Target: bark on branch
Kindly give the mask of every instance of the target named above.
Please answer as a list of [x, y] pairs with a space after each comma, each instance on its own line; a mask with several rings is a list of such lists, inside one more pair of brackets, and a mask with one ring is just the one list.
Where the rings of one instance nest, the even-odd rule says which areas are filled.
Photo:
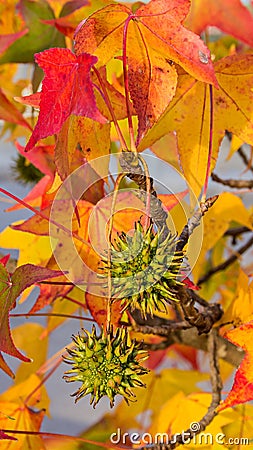
[[253, 187], [253, 180], [243, 180], [227, 179], [223, 179], [221, 178], [217, 175], [213, 173], [211, 175], [213, 181], [217, 182], [223, 185], [228, 186], [231, 188], [244, 189], [252, 189]]

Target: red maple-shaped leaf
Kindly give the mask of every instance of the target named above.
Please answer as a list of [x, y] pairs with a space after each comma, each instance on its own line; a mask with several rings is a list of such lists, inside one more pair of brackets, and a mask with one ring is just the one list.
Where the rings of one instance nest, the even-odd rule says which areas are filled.
[[26, 152], [34, 147], [38, 140], [59, 132], [63, 124], [70, 115], [85, 116], [103, 123], [107, 121], [102, 115], [97, 108], [90, 75], [91, 68], [97, 61], [96, 57], [86, 53], [75, 56], [69, 49], [61, 48], [51, 48], [35, 55], [35, 59], [39, 66], [43, 69], [45, 76], [42, 85], [42, 91], [40, 101], [40, 109], [38, 121], [26, 146]]
[[25, 362], [29, 362], [31, 360], [25, 356], [16, 348], [11, 335], [9, 320], [9, 311], [14, 308], [16, 300], [21, 293], [28, 287], [35, 283], [49, 278], [56, 277], [63, 274], [59, 271], [55, 271], [45, 268], [28, 264], [18, 267], [12, 275], [10, 275], [4, 265], [0, 263], [0, 352], [4, 352]]
[[226, 334], [226, 338], [231, 342], [236, 345], [241, 347], [246, 353], [246, 355], [243, 360], [239, 368], [236, 373], [232, 389], [225, 400], [221, 405], [219, 409], [220, 410], [242, 403], [244, 403], [253, 400], [253, 321], [243, 324], [243, 325], [230, 331]]

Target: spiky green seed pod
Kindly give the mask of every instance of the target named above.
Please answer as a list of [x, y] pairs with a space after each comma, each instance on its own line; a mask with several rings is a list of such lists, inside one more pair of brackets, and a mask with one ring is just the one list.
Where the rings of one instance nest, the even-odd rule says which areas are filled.
[[24, 157], [24, 156], [20, 154], [16, 157], [12, 166], [12, 170], [16, 181], [19, 181], [25, 184], [33, 183], [34, 184], [40, 181], [41, 178], [43, 178], [44, 174]]
[[170, 234], [162, 241], [162, 232], [154, 233], [152, 224], [145, 232], [140, 222], [137, 222], [132, 237], [123, 233], [116, 239], [111, 248], [111, 261], [103, 260], [105, 267], [103, 272], [111, 271], [112, 293], [112, 297], [121, 300], [124, 309], [129, 308], [132, 310], [139, 307], [145, 318], [148, 313], [152, 315], [157, 311], [166, 312], [168, 303], [172, 301], [177, 301], [176, 293], [178, 288], [182, 283], [181, 267], [182, 265], [183, 254], [175, 251], [176, 243], [176, 239]]
[[117, 394], [122, 395], [127, 402], [133, 400], [135, 395], [131, 388], [138, 387], [146, 387], [139, 377], [149, 372], [140, 363], [148, 357], [147, 351], [141, 350], [140, 344], [130, 340], [128, 329], [118, 328], [114, 336], [112, 329], [106, 332], [102, 331], [98, 336], [94, 325], [91, 333], [84, 330], [84, 335], [73, 336], [73, 340], [76, 345], [75, 349], [67, 349], [69, 356], [63, 360], [67, 363], [73, 365], [72, 369], [65, 372], [64, 379], [68, 382], [73, 382], [78, 381], [82, 383], [81, 387], [72, 395], [76, 397], [75, 402], [86, 395], [91, 394], [90, 403], [95, 407], [100, 399], [105, 395], [109, 398], [111, 408], [114, 404], [114, 399]]

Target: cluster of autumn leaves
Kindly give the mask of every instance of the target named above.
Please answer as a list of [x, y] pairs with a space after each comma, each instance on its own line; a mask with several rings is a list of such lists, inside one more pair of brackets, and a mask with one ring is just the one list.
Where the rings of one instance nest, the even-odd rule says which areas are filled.
[[[61, 316], [48, 318], [45, 332], [36, 322], [10, 331], [9, 318], [20, 294], [23, 302], [27, 297], [29, 287], [44, 280], [56, 277], [54, 281], [67, 282], [53, 258], [49, 237], [49, 225], [51, 206], [57, 192], [66, 178], [85, 162], [126, 148], [141, 152], [149, 147], [158, 158], [174, 165], [185, 177], [194, 194], [198, 197], [215, 165], [226, 130], [233, 134], [230, 151], [230, 158], [243, 142], [253, 146], [253, 14], [238, 0], [152, 0], [148, 3], [127, 4], [104, 0], [84, 1], [42, 0], [1, 0], [0, 5], [0, 117], [4, 122], [3, 128], [27, 162], [40, 170], [42, 176], [21, 204], [14, 196], [15, 203], [9, 210], [27, 207], [35, 213], [30, 219], [5, 230], [0, 235], [1, 248], [19, 249], [18, 268], [14, 271], [8, 269], [8, 257], [1, 259], [0, 304], [0, 351], [24, 361], [16, 375], [15, 385], [0, 395], [0, 428], [27, 431], [18, 441], [10, 441], [15, 434], [0, 432], [6, 449], [28, 448], [29, 432], [39, 432], [49, 400], [42, 382], [46, 372], [46, 349], [49, 336], [67, 319]], [[168, 349], [151, 353], [147, 365], [152, 371], [146, 377], [147, 390], [139, 394], [137, 403], [127, 410], [125, 405], [120, 405], [108, 419], [106, 431], [100, 422], [96, 429], [104, 439], [120, 425], [125, 430], [140, 426], [137, 415], [148, 410], [153, 411], [149, 432], [179, 432], [204, 415], [210, 401], [210, 395], [199, 388], [196, 384], [207, 379], [206, 373], [200, 373], [201, 357], [195, 349], [190, 350], [178, 345]], [[225, 312], [222, 322], [229, 322], [237, 326], [227, 332], [227, 338], [245, 350], [246, 355], [236, 374], [233, 387], [222, 406], [224, 410], [207, 430], [214, 433], [223, 432], [236, 438], [240, 431], [236, 424], [240, 422], [245, 437], [253, 435], [249, 419], [253, 412], [250, 405], [228, 410], [224, 409], [253, 399], [253, 355], [251, 350], [253, 285], [248, 276], [253, 271], [249, 263], [241, 267], [238, 261], [225, 271], [217, 274], [201, 288], [201, 295], [209, 301], [217, 294]], [[240, 197], [232, 193], [223, 193], [203, 219], [204, 233], [200, 254], [192, 273], [195, 284], [208, 268], [223, 261], [229, 238], [223, 238], [226, 231], [237, 223], [252, 230], [252, 210], [246, 207]], [[30, 316], [48, 306], [50, 313], [70, 315], [80, 310], [88, 311], [98, 325], [103, 326], [107, 307], [105, 298], [92, 295], [70, 285], [41, 284], [38, 298], [30, 311]], [[73, 216], [72, 231], [82, 238], [76, 242], [77, 252], [97, 271], [100, 257], [82, 242], [89, 239], [88, 223], [96, 205], [105, 196], [109, 164], [105, 167], [96, 166], [100, 180], [87, 190], [78, 204], [78, 214]], [[113, 224], [113, 236], [123, 231], [127, 232], [139, 218], [138, 211], [127, 210], [116, 214]], [[179, 212], [178, 200], [184, 198], [185, 192], [177, 196], [161, 195], [162, 203], [170, 212], [179, 234], [185, 223]], [[35, 335], [43, 339], [41, 346], [43, 357], [36, 359], [23, 335], [30, 335], [29, 328]], [[98, 242], [103, 231], [106, 203], [95, 209]], [[158, 376], [155, 370], [169, 354], [178, 368], [163, 370]], [[27, 79], [15, 79], [18, 63], [31, 63]], [[33, 437], [33, 448], [58, 448], [54, 442], [46, 442], [38, 435]], [[120, 305], [113, 303], [110, 321], [118, 326], [122, 315]], [[221, 361], [221, 375], [225, 382], [231, 374], [233, 367]], [[7, 375], [14, 376], [0, 352], [0, 367]], [[215, 26], [226, 34], [213, 37], [208, 26]], [[89, 430], [83, 438], [96, 440], [95, 430]], [[29, 357], [35, 358], [35, 363], [27, 364]], [[187, 364], [188, 371], [182, 370], [182, 362]], [[204, 31], [205, 43], [198, 35]], [[17, 349], [16, 345], [27, 353], [27, 357]], [[159, 342], [159, 338], [152, 336], [152, 342]], [[40, 412], [32, 410], [38, 403]]]

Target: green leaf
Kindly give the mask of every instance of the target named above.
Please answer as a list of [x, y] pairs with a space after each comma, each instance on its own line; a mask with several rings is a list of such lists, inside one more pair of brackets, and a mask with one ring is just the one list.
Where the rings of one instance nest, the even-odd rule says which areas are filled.
[[0, 64], [7, 63], [28, 63], [34, 61], [34, 54], [47, 48], [54, 47], [65, 47], [65, 39], [63, 35], [53, 27], [47, 24], [43, 23], [43, 20], [54, 19], [54, 14], [48, 3], [44, 0], [32, 1], [34, 0], [21, 0], [19, 3], [20, 7], [20, 11], [29, 29], [28, 33], [13, 43], [2, 56], [0, 59]]

